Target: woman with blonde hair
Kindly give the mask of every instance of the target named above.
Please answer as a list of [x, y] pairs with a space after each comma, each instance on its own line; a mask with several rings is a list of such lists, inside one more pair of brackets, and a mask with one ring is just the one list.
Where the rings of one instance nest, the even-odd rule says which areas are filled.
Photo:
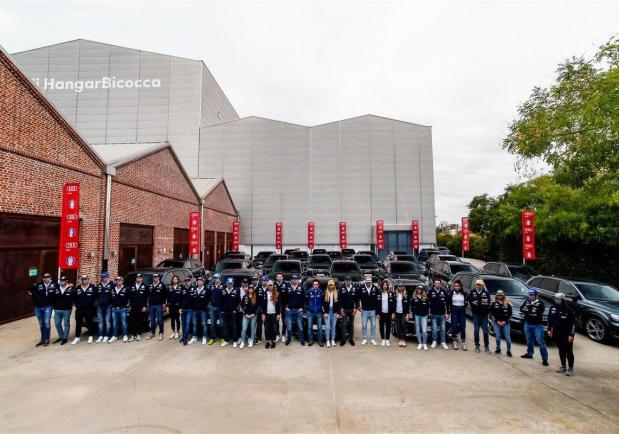
[[418, 342], [417, 349], [428, 351], [427, 342], [427, 320], [429, 312], [430, 302], [426, 291], [423, 286], [417, 286], [413, 293], [411, 305], [412, 314], [414, 314], [416, 326], [416, 335]]
[[396, 303], [394, 294], [390, 289], [389, 281], [383, 280], [380, 285], [380, 290], [377, 297], [376, 310], [376, 317], [379, 322], [381, 339], [381, 346], [390, 346], [390, 335], [392, 322], [395, 318], [395, 303]]
[[508, 357], [512, 357], [511, 348], [510, 325], [510, 319], [512, 315], [512, 303], [502, 290], [498, 290], [490, 307], [490, 312], [493, 318], [496, 344], [495, 354], [501, 354], [500, 344], [501, 346], [501, 334], [505, 338], [507, 350], [506, 354]]
[[335, 342], [336, 328], [337, 321], [340, 317], [339, 313], [340, 309], [340, 305], [338, 299], [338, 291], [336, 287], [334, 279], [329, 279], [326, 288], [323, 299], [323, 309], [325, 321], [326, 343], [327, 347], [336, 346]]
[[261, 306], [262, 318], [265, 329], [265, 348], [270, 349], [275, 348], [276, 344], [276, 338], [279, 327], [279, 323], [282, 305], [280, 295], [277, 288], [273, 281], [269, 280], [267, 283], [267, 288], [263, 296], [260, 301]]

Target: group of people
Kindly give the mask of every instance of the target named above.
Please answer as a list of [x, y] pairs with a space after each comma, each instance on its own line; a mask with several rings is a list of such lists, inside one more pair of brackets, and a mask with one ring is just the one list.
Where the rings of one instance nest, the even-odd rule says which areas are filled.
[[[221, 346], [251, 347], [262, 342], [264, 328], [265, 348], [274, 348], [279, 340], [287, 345], [291, 343], [295, 327], [300, 345], [336, 346], [336, 330], [340, 326], [340, 347], [348, 343], [354, 346], [354, 322], [357, 312], [361, 313], [361, 345], [377, 345], [376, 326], [378, 322], [382, 346], [391, 346], [390, 338], [393, 322], [397, 333], [399, 347], [406, 347], [407, 322], [414, 318], [418, 350], [428, 350], [427, 327], [429, 315], [432, 323], [432, 348], [449, 349], [446, 342], [446, 321], [451, 320], [452, 348], [466, 350], [466, 308], [472, 312], [475, 352], [481, 352], [480, 329], [483, 335], [484, 352], [490, 353], [488, 324], [493, 323], [496, 343], [495, 354], [501, 354], [501, 341], [505, 340], [507, 357], [512, 357], [510, 322], [514, 306], [501, 289], [492, 297], [481, 280], [477, 280], [473, 291], [464, 292], [461, 281], [455, 281], [450, 291], [442, 287], [440, 279], [436, 278], [428, 290], [418, 285], [410, 295], [402, 282], [392, 288], [386, 279], [376, 286], [368, 274], [362, 284], [355, 284], [349, 275], [339, 287], [334, 280], [328, 280], [326, 289], [322, 290], [319, 279], [314, 279], [309, 289], [305, 290], [296, 274], [287, 283], [280, 272], [274, 281], [263, 275], [257, 285], [244, 278], [238, 288], [231, 277], [223, 283], [218, 273], [207, 286], [203, 277], [198, 277], [194, 283], [189, 277], [182, 284], [176, 275], [169, 285], [162, 284], [159, 274], [153, 274], [151, 284], [146, 284], [139, 273], [133, 285], [125, 286], [122, 275], [112, 280], [107, 272], [102, 272], [99, 285], [92, 284], [87, 274], [81, 276], [79, 286], [71, 285], [64, 275], [54, 284], [49, 273], [44, 274], [42, 280], [29, 289], [40, 326], [41, 338], [37, 346], [50, 344], [50, 320], [53, 309], [58, 338], [52, 343], [67, 344], [69, 337], [71, 312], [75, 306], [76, 331], [72, 344], [78, 344], [81, 340], [83, 325], [87, 327], [88, 343], [113, 343], [122, 335], [122, 342], [141, 340], [144, 333], [150, 332], [145, 339], [163, 339], [164, 329], [163, 314], [169, 313], [172, 332], [168, 338], [178, 340], [184, 345], [197, 343], [200, 336], [203, 345], [211, 345], [221, 336]], [[565, 295], [558, 293], [548, 319], [548, 335], [557, 341], [561, 363], [560, 372], [573, 375], [574, 316], [565, 304]], [[519, 308], [524, 317], [527, 351], [521, 358], [533, 358], [535, 341], [539, 346], [543, 364], [548, 366], [548, 353], [544, 339], [543, 313], [545, 308], [535, 289], [530, 289], [528, 298]], [[98, 337], [95, 342], [94, 314], [98, 320]], [[303, 315], [307, 317], [307, 330], [303, 325]]]

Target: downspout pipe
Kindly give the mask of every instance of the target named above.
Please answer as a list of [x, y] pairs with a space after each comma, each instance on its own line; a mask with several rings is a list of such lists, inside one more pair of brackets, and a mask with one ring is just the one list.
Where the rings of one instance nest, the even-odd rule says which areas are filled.
[[106, 195], [104, 207], [104, 223], [103, 246], [103, 252], [102, 271], [109, 271], [109, 244], [111, 220], [111, 200], [112, 178], [115, 174], [115, 168], [111, 166], [108, 166], [106, 172]]

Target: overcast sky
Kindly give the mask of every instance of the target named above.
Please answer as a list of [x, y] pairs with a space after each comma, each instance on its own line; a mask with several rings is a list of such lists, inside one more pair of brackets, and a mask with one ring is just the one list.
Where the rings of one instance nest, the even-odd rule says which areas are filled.
[[312, 125], [369, 113], [432, 126], [437, 221], [457, 222], [467, 211], [466, 205], [475, 194], [499, 194], [505, 186], [518, 180], [513, 158], [499, 147], [519, 104], [526, 99], [535, 85], [547, 85], [552, 81], [557, 64], [572, 55], [589, 55], [619, 30], [619, 1], [412, 1], [233, 1], [180, 3], [176, 2], [7, 2], [0, 0], [0, 42], [10, 53], [80, 38], [205, 61], [241, 117], [255, 115], [296, 123]]

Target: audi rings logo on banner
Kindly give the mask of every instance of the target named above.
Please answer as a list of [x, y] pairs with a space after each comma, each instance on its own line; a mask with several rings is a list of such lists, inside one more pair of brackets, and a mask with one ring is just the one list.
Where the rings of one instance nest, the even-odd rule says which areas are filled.
[[63, 186], [62, 205], [58, 263], [58, 268], [69, 269], [75, 269], [79, 267], [79, 218], [80, 196], [80, 185], [77, 183], [68, 183]]

